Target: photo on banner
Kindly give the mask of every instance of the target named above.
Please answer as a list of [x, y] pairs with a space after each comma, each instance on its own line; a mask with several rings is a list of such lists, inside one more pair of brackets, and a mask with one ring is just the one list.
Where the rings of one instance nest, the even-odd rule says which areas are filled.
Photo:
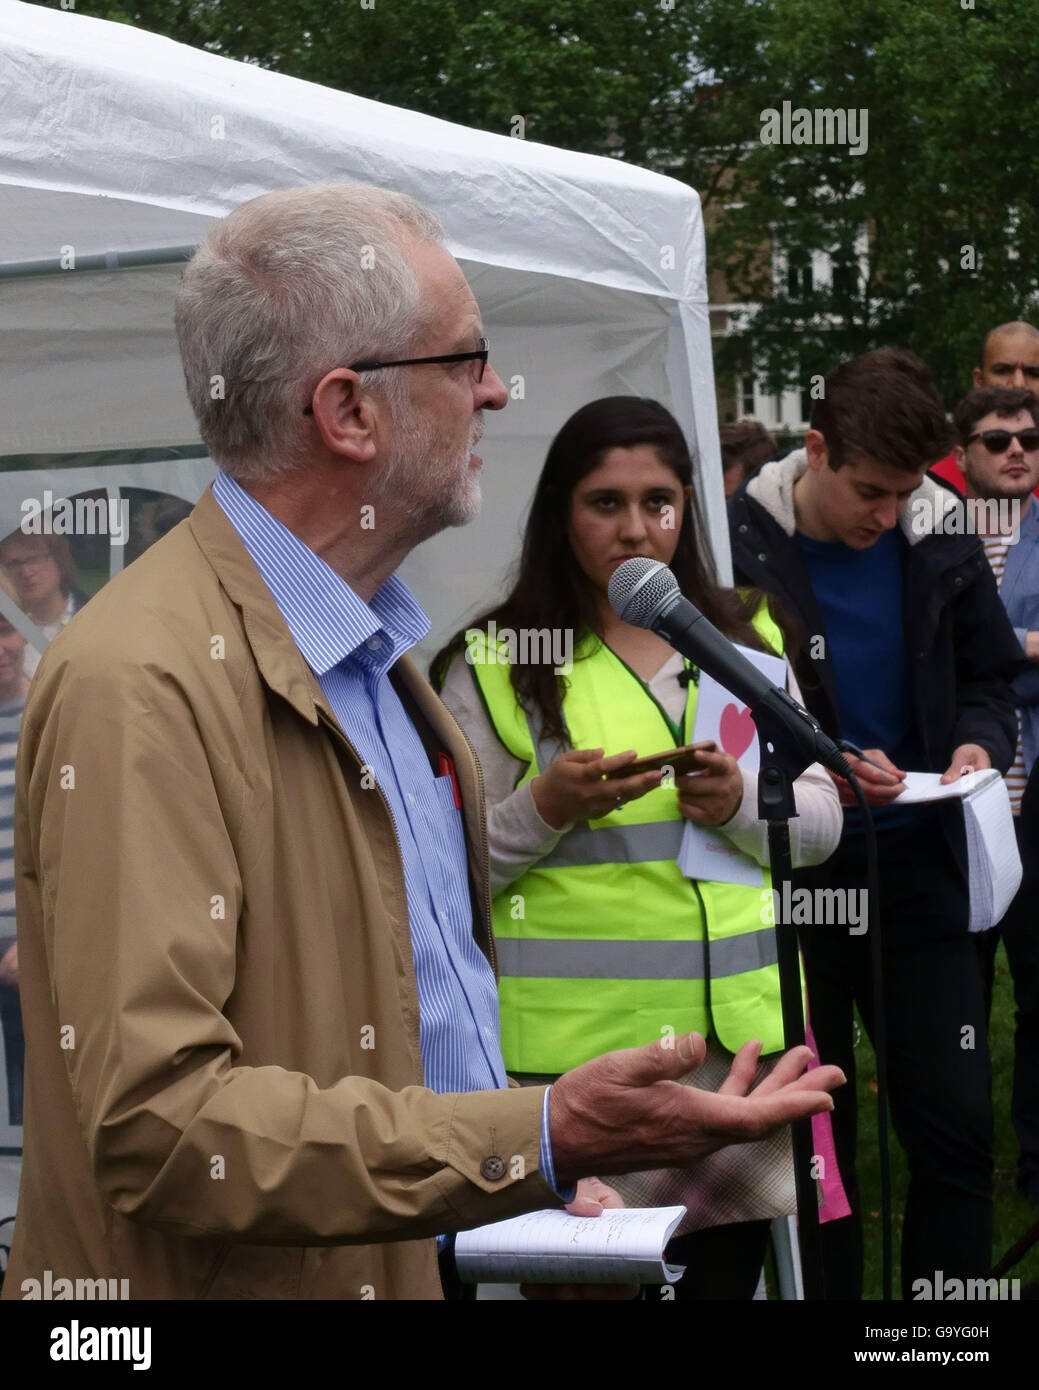
[[[0, 1160], [18, 1159], [21, 1155], [24, 1047], [18, 984], [14, 865], [15, 770], [19, 729], [28, 689], [45, 647], [112, 577], [188, 516], [195, 502], [215, 475], [215, 467], [199, 449], [146, 451], [166, 457], [142, 457], [141, 452], [98, 455], [72, 455], [47, 459], [45, 468], [26, 467], [26, 459], [0, 459], [0, 584]], [[0, 1183], [0, 1223], [13, 1216], [13, 1196], [8, 1194], [9, 1183]], [[0, 1246], [7, 1244], [6, 1226], [0, 1226]]]

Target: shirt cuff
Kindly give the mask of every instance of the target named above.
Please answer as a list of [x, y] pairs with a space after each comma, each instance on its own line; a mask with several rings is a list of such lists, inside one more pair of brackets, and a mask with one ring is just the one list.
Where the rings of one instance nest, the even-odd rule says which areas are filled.
[[743, 794], [740, 804], [732, 817], [722, 825], [708, 828], [725, 837], [738, 849], [761, 866], [768, 865], [766, 823], [760, 820], [758, 814], [758, 774], [743, 771], [742, 775], [743, 783]]
[[542, 1175], [549, 1186], [553, 1188], [564, 1203], [572, 1202], [576, 1194], [576, 1184], [568, 1184], [561, 1188], [557, 1185], [552, 1154], [549, 1120], [549, 1106], [551, 1086], [546, 1088], [543, 1106], [541, 1127], [540, 1166]]

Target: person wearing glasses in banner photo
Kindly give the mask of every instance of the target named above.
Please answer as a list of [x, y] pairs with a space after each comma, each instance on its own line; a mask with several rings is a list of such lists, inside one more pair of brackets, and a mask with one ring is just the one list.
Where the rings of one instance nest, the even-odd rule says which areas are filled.
[[[549, 448], [527, 520], [517, 578], [506, 598], [470, 622], [432, 661], [432, 679], [478, 752], [486, 787], [504, 1055], [508, 1069], [528, 1083], [545, 1082], [603, 1051], [647, 1044], [672, 1030], [694, 1029], [709, 1038], [708, 1061], [695, 1083], [719, 1087], [734, 1053], [754, 1038], [768, 1057], [783, 1047], [774, 930], [762, 922], [762, 887], [687, 880], [675, 861], [684, 819], [711, 829], [766, 866], [766, 826], [757, 817], [756, 780], [723, 751], [703, 752], [697, 770], [665, 784], [659, 771], [622, 775], [630, 760], [691, 742], [698, 695], [696, 672], [658, 636], [619, 620], [607, 599], [609, 579], [624, 559], [644, 555], [671, 566], [683, 592], [730, 639], [777, 655], [788, 645], [780, 615], [755, 591], [739, 593], [717, 584], [694, 493], [691, 455], [676, 419], [654, 400], [617, 395], [580, 408], [562, 427]], [[753, 1297], [779, 1192], [794, 1210], [789, 1136], [774, 1145], [738, 1147], [666, 1180], [670, 1193], [691, 1207], [670, 1248], [670, 1258], [688, 1267], [675, 1292], [678, 1299]], [[798, 817], [790, 822], [794, 863], [819, 864], [838, 843], [842, 815], [833, 782], [815, 765], [795, 781]], [[523, 643], [514, 635], [560, 630], [570, 635], [574, 661], [564, 675], [556, 664], [563, 642]], [[639, 1176], [621, 1191], [632, 1200], [663, 1192]], [[789, 666], [788, 688], [800, 698]]]
[[[87, 596], [79, 586], [76, 567], [68, 541], [64, 536], [52, 534], [26, 534], [17, 529], [0, 541], [0, 567], [20, 608], [49, 638], [53, 638], [87, 602]], [[26, 643], [24, 663], [25, 675], [32, 679], [42, 654]]]
[[[667, 1084], [703, 1056], [704, 1041], [690, 1036], [593, 1060], [546, 1088], [510, 1087], [501, 1055], [482, 791], [472, 750], [407, 653], [429, 632], [429, 620], [395, 571], [414, 546], [478, 512], [482, 411], [504, 408], [508, 392], [489, 364], [478, 306], [434, 216], [410, 197], [365, 185], [333, 184], [277, 191], [248, 202], [215, 225], [182, 274], [174, 310], [188, 395], [219, 475], [189, 515], [103, 588], [47, 648], [28, 697], [18, 752], [18, 962], [26, 1031], [25, 1160], [5, 1298], [51, 1271], [129, 1279], [131, 1298], [434, 1299], [457, 1294], [445, 1242], [456, 1231], [568, 1201], [582, 1182], [580, 1215], [599, 1215], [603, 1174], [688, 1161], [831, 1107], [837, 1069], [804, 1072], [807, 1050], [794, 1050], [752, 1091], [752, 1048], [740, 1055], [722, 1096]], [[227, 384], [220, 400], [209, 390], [215, 366]]]

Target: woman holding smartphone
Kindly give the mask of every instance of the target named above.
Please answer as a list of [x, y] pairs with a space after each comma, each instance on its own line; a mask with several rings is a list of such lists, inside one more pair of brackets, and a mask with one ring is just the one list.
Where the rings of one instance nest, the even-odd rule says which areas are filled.
[[[697, 754], [696, 771], [672, 778], [657, 771], [623, 774], [634, 759], [692, 742], [699, 672], [654, 633], [620, 621], [609, 604], [606, 587], [618, 564], [638, 555], [671, 567], [682, 591], [730, 640], [780, 655], [787, 639], [763, 595], [725, 589], [716, 582], [692, 487], [692, 462], [681, 428], [662, 404], [634, 397], [609, 397], [584, 406], [566, 422], [550, 447], [531, 507], [515, 582], [505, 600], [476, 619], [433, 660], [433, 681], [476, 749], [485, 778], [505, 1061], [512, 1074], [541, 1083], [598, 1054], [696, 1030], [708, 1038], [708, 1057], [694, 1084], [721, 1085], [733, 1053], [751, 1038], [761, 1041], [763, 1058], [783, 1048], [778, 973], [764, 867], [760, 887], [684, 878], [675, 862], [684, 820], [715, 830], [760, 865], [767, 865], [766, 827], [757, 817], [756, 780], [719, 748]], [[670, 1257], [689, 1266], [675, 1297], [752, 1298], [775, 1206], [760, 1193], [793, 1190], [789, 1142], [781, 1137], [778, 1149], [748, 1144], [711, 1157], [696, 1172], [716, 1194], [704, 1196], [670, 1248]], [[840, 837], [841, 812], [834, 784], [816, 765], [794, 783], [798, 815], [790, 824], [794, 866], [823, 862]], [[788, 689], [800, 695], [788, 666]]]

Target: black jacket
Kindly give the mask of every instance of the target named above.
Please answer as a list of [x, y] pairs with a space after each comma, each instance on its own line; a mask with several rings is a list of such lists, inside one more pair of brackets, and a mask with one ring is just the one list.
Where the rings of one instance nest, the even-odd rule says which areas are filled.
[[[962, 503], [927, 476], [911, 498], [899, 524], [909, 540], [904, 567], [904, 636], [913, 692], [915, 729], [926, 771], [945, 771], [956, 747], [968, 742], [984, 747], [995, 767], [1005, 774], [1013, 761], [1017, 738], [1017, 717], [1009, 681], [1027, 664], [1004, 609], [980, 540], [975, 536], [939, 533], [931, 527], [915, 532], [927, 516], [946, 516]], [[757, 586], [774, 596], [803, 626], [804, 638], [793, 662], [806, 706], [832, 737], [841, 737], [834, 676], [827, 642], [812, 644], [812, 636], [825, 636], [824, 626], [794, 534], [792, 487], [807, 465], [803, 449], [763, 467], [728, 503], [735, 582]]]

